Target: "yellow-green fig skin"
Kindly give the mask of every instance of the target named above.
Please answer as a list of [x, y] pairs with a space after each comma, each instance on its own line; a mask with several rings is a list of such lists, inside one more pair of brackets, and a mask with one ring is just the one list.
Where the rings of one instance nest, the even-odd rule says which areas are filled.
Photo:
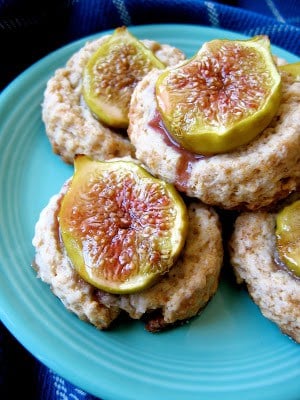
[[294, 62], [296, 63], [292, 63], [279, 66], [279, 70], [287, 73], [292, 75], [294, 77], [295, 81], [300, 82], [300, 62]]
[[[170, 80], [171, 74], [179, 76], [182, 81], [187, 69], [194, 65], [198, 68], [201, 64], [203, 55], [206, 56], [208, 46], [214, 47], [216, 43], [224, 42], [224, 46], [231, 42], [227, 40], [207, 42], [194, 57], [177, 67], [164, 71], [159, 77], [156, 83], [156, 96], [158, 109], [162, 119], [171, 136], [184, 148], [192, 152], [206, 155], [224, 153], [235, 149], [240, 146], [248, 143], [267, 127], [276, 113], [280, 103], [281, 97], [281, 77], [273, 60], [270, 50], [270, 44], [268, 39], [264, 36], [258, 36], [252, 39], [243, 41], [233, 41], [252, 50], [260, 52], [263, 66], [267, 65], [270, 72], [268, 78], [272, 80], [272, 88], [269, 93], [263, 104], [257, 111], [239, 120], [235, 120], [232, 124], [228, 126], [216, 123], [206, 124], [203, 120], [203, 111], [205, 107], [193, 110], [194, 104], [192, 95], [195, 86], [197, 86], [197, 76], [191, 76], [186, 78], [186, 82], [190, 82], [185, 96], [181, 96], [181, 93], [177, 90], [172, 91]], [[208, 92], [206, 101], [207, 107], [211, 107], [210, 97]], [[241, 79], [245, 79], [242, 75]]]
[[[75, 160], [75, 172], [70, 186], [62, 201], [59, 216], [59, 223], [61, 236], [68, 256], [78, 274], [87, 282], [96, 287], [110, 293], [122, 294], [139, 292], [154, 284], [163, 274], [169, 270], [177, 259], [184, 245], [187, 233], [188, 219], [186, 207], [181, 197], [172, 185], [152, 177], [145, 169], [134, 163], [127, 161], [105, 162], [95, 161], [85, 156], [78, 156]], [[128, 170], [144, 182], [160, 182], [163, 186], [175, 208], [176, 214], [173, 230], [170, 234], [171, 239], [158, 244], [162, 247], [164, 243], [171, 249], [168, 259], [164, 261], [163, 270], [159, 270], [159, 263], [148, 266], [148, 257], [143, 265], [138, 265], [138, 272], [128, 276], [125, 280], [120, 279], [118, 274], [114, 275], [114, 270], [111, 276], [107, 277], [101, 271], [101, 263], [107, 261], [109, 251], [96, 257], [98, 264], [94, 263], [95, 255], [91, 255], [90, 250], [86, 250], [90, 243], [82, 235], [80, 230], [74, 228], [74, 212], [79, 206], [78, 198], [85, 198], [89, 189], [104, 175], [118, 173], [119, 170], [124, 171]], [[101, 219], [92, 220], [91, 223], [97, 224], [101, 223]], [[96, 209], [95, 213], [97, 217], [102, 211]], [[85, 215], [83, 209], [79, 209], [79, 214]], [[141, 253], [141, 248], [136, 248], [135, 251]], [[97, 203], [94, 207], [101, 207]], [[106, 246], [111, 246], [108, 241]], [[140, 186], [142, 191], [144, 186]]]
[[133, 90], [139, 80], [148, 72], [153, 68], [163, 69], [166, 66], [148, 48], [124, 27], [116, 29], [112, 35], [106, 40], [92, 56], [85, 67], [83, 73], [83, 79], [82, 92], [84, 100], [94, 115], [101, 121], [107, 125], [114, 128], [128, 128], [128, 116], [129, 102]]
[[285, 207], [277, 214], [276, 219], [276, 237], [277, 251], [281, 260], [288, 268], [295, 275], [300, 278], [300, 200], [298, 200], [289, 205]]

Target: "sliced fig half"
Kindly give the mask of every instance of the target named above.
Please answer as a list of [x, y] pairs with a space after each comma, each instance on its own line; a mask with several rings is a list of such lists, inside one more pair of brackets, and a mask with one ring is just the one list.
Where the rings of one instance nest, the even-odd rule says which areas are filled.
[[290, 74], [294, 77], [296, 81], [300, 81], [300, 62], [294, 62], [296, 63], [292, 63], [283, 65], [282, 64], [279, 68], [280, 71], [283, 71]]
[[299, 200], [292, 203], [291, 205], [284, 207], [282, 211], [277, 215], [276, 222], [276, 226], [277, 248], [279, 256], [281, 260], [290, 270], [293, 273], [300, 278], [300, 200]]
[[96, 287], [112, 293], [129, 293], [141, 290], [149, 286], [170, 269], [178, 257], [185, 242], [187, 230], [187, 213], [185, 203], [172, 185], [151, 176], [145, 169], [131, 161], [114, 161], [104, 162], [94, 161], [85, 156], [77, 156], [75, 160], [75, 172], [69, 188], [62, 201], [59, 218], [61, 236], [69, 258], [77, 271], [82, 278]]
[[108, 40], [103, 43], [90, 59], [85, 68], [83, 74], [83, 96], [88, 106], [97, 117], [106, 124], [112, 127], [119, 128], [127, 128], [128, 124], [128, 116], [129, 104], [133, 90], [138, 82], [153, 68], [165, 68], [164, 64], [140, 41], [135, 37], [124, 27], [115, 30]]
[[270, 42], [266, 36], [257, 36], [249, 40], [215, 40], [206, 43], [192, 59], [178, 67], [167, 70], [161, 74], [156, 83], [156, 95], [158, 107], [163, 121], [173, 138], [185, 148], [193, 152], [203, 154], [211, 154], [227, 152], [249, 142], [255, 137], [268, 125], [278, 109], [281, 96], [281, 78], [274, 63], [270, 50]]

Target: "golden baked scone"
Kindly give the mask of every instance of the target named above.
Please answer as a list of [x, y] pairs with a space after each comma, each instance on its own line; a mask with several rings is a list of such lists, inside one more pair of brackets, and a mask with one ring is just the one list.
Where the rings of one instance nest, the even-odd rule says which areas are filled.
[[136, 150], [136, 157], [144, 163], [152, 174], [173, 183], [178, 189], [190, 196], [198, 198], [207, 204], [227, 209], [244, 209], [255, 210], [266, 206], [286, 196], [291, 192], [295, 190], [300, 181], [300, 82], [296, 82], [290, 75], [282, 72], [282, 98], [278, 111], [269, 126], [258, 136], [248, 144], [239, 147], [231, 152], [208, 156], [195, 155], [175, 144], [166, 133], [157, 109], [157, 104], [155, 96], [155, 84], [162, 71], [153, 70], [137, 85], [132, 97], [129, 116], [130, 122], [128, 133], [130, 139]]
[[239, 283], [245, 282], [250, 295], [254, 301], [259, 307], [263, 315], [278, 325], [282, 332], [290, 336], [296, 341], [300, 343], [300, 280], [294, 276], [285, 269], [279, 266], [275, 259], [276, 245], [275, 227], [276, 223], [276, 214], [264, 212], [245, 212], [236, 219], [234, 231], [230, 243], [230, 253], [231, 263]]
[[[127, 137], [121, 134], [117, 131], [101, 123], [93, 114], [85, 102], [82, 95], [82, 74], [85, 66], [93, 54], [111, 35], [105, 35], [105, 36], [87, 43], [76, 53], [70, 58], [65, 67], [57, 69], [54, 76], [49, 79], [44, 95], [42, 107], [42, 118], [45, 124], [46, 132], [52, 146], [53, 151], [61, 156], [63, 160], [72, 164], [75, 154], [85, 154], [97, 159], [101, 160], [128, 155], [133, 155], [134, 150]], [[162, 45], [156, 42], [144, 39], [143, 43], [154, 52], [154, 53], [161, 61], [167, 65], [174, 65], [184, 58], [184, 54], [177, 49], [168, 45]]]
[[53, 292], [63, 303], [66, 308], [76, 314], [80, 318], [89, 322], [100, 329], [107, 328], [118, 315], [121, 309], [126, 311], [131, 318], [139, 319], [151, 312], [156, 310], [159, 314], [154, 317], [149, 317], [147, 326], [150, 331], [161, 330], [173, 323], [193, 317], [201, 310], [217, 290], [223, 257], [222, 234], [218, 216], [214, 210], [196, 201], [188, 205], [188, 233], [184, 247], [178, 259], [169, 271], [156, 283], [151, 287], [132, 294], [110, 294], [94, 287], [80, 278], [72, 265], [61, 240], [58, 219], [61, 202], [69, 184], [67, 180], [59, 194], [52, 197], [49, 203], [41, 213], [40, 218], [36, 225], [35, 234], [33, 241], [36, 253], [34, 265], [39, 278], [49, 284]]

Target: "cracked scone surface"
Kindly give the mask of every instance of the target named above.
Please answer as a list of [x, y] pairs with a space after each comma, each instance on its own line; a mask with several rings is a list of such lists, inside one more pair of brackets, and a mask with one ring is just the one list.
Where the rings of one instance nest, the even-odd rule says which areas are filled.
[[233, 235], [230, 241], [230, 253], [231, 263], [239, 283], [245, 282], [250, 295], [254, 301], [260, 308], [263, 315], [277, 324], [283, 332], [291, 337], [300, 344], [300, 280], [295, 278], [288, 272], [278, 266], [274, 260], [274, 256], [276, 248], [275, 226], [276, 224], [276, 214], [263, 212], [256, 213], [243, 213], [237, 218]]
[[47, 205], [41, 213], [39, 221], [37, 222], [33, 244], [36, 250], [35, 267], [39, 278], [50, 285], [53, 292], [63, 303], [66, 308], [75, 313], [78, 317], [91, 323], [101, 329], [107, 328], [118, 315], [120, 310], [125, 310], [133, 319], [139, 319], [149, 311], [157, 310], [161, 311], [163, 319], [158, 330], [164, 329], [166, 325], [195, 316], [206, 304], [216, 291], [218, 286], [220, 271], [223, 259], [223, 250], [221, 230], [218, 215], [210, 208], [199, 203], [193, 203], [188, 206], [189, 224], [189, 231], [185, 246], [178, 261], [160, 281], [149, 289], [131, 295], [113, 295], [97, 289], [88, 283], [81, 279], [69, 261], [65, 250], [62, 246], [59, 237], [59, 228], [57, 220], [60, 204], [67, 187], [67, 182], [59, 194], [52, 197]]
[[[83, 154], [88, 155], [96, 159], [102, 160], [129, 155], [133, 155], [134, 151], [133, 147], [126, 136], [113, 129], [106, 126], [96, 119], [85, 102], [81, 94], [82, 88], [82, 74], [85, 66], [92, 55], [110, 36], [107, 35], [87, 43], [69, 59], [65, 67], [56, 70], [54, 76], [49, 79], [44, 95], [42, 107], [42, 118], [45, 125], [46, 132], [54, 152], [59, 155], [66, 163], [73, 163], [74, 156], [77, 154]], [[184, 58], [184, 54], [177, 49], [168, 45], [161, 45], [155, 41], [145, 40], [142, 42], [153, 51], [159, 59], [167, 65], [175, 65]]]
[[42, 211], [35, 228], [35, 234], [33, 240], [33, 244], [36, 252], [34, 266], [38, 276], [41, 280], [50, 285], [52, 291], [62, 302], [67, 309], [75, 314], [81, 319], [94, 325], [99, 329], [106, 329], [119, 314], [119, 309], [115, 307], [108, 308], [99, 302], [93, 287], [81, 279], [70, 263], [65, 250], [61, 244], [59, 234], [57, 217], [63, 195], [67, 189], [67, 185], [65, 185], [59, 194], [53, 196], [46, 207]]
[[[115, 295], [99, 291], [98, 295], [102, 303], [108, 306], [114, 306], [126, 311], [132, 318], [139, 319], [147, 313], [155, 310], [159, 312], [160, 317], [158, 322], [156, 321], [157, 315], [152, 318], [155, 325], [155, 330], [160, 330], [173, 323], [193, 317], [204, 307], [217, 290], [220, 271], [223, 259], [223, 251], [221, 229], [218, 217], [214, 210], [195, 201], [188, 206], [189, 228], [185, 246], [178, 260], [168, 273], [155, 285], [138, 293], [126, 295]], [[152, 331], [151, 314], [147, 324]]]
[[276, 115], [270, 125], [260, 135], [247, 145], [242, 146], [232, 152], [206, 157], [195, 157], [189, 152], [185, 151], [172, 143], [159, 127], [159, 116], [156, 105], [155, 92], [155, 83], [162, 71], [154, 70], [149, 73], [137, 86], [133, 94], [130, 108], [129, 117], [130, 122], [128, 132], [130, 139], [136, 150], [136, 157], [146, 165], [152, 174], [175, 184], [179, 190], [190, 196], [200, 198], [204, 203], [227, 209], [245, 209], [254, 210], [267, 206], [295, 190], [300, 181], [300, 82], [294, 82], [292, 76], [282, 73], [282, 97], [281, 104]]

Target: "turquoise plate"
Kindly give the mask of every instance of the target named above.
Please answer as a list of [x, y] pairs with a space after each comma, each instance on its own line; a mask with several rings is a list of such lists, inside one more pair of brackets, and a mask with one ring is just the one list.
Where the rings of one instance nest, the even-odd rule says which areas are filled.
[[[275, 325], [263, 317], [244, 289], [238, 288], [230, 275], [224, 274], [218, 292], [201, 315], [179, 328], [160, 334], [149, 334], [139, 321], [122, 325], [109, 332], [99, 331], [67, 311], [46, 285], [37, 278], [31, 266], [34, 250], [31, 243], [35, 224], [42, 209], [72, 173], [72, 167], [64, 164], [51, 150], [41, 118], [41, 104], [46, 83], [57, 67], [63, 66], [67, 59], [86, 42], [85, 38], [58, 50], [37, 63], [23, 73], [4, 90], [0, 97], [0, 261], [1, 276], [0, 285], [0, 307], [2, 321], [17, 339], [39, 360], [79, 387], [99, 397], [106, 399], [156, 399], [171, 400], [208, 399], [212, 400], [227, 399], [294, 400], [300, 398], [300, 346], [281, 333]], [[149, 38], [179, 47], [190, 57], [204, 42], [217, 37], [244, 38], [238, 34], [206, 27], [185, 25], [150, 25], [130, 28], [132, 32], [140, 38]], [[292, 62], [298, 60], [295, 56], [275, 47], [274, 52]]]

